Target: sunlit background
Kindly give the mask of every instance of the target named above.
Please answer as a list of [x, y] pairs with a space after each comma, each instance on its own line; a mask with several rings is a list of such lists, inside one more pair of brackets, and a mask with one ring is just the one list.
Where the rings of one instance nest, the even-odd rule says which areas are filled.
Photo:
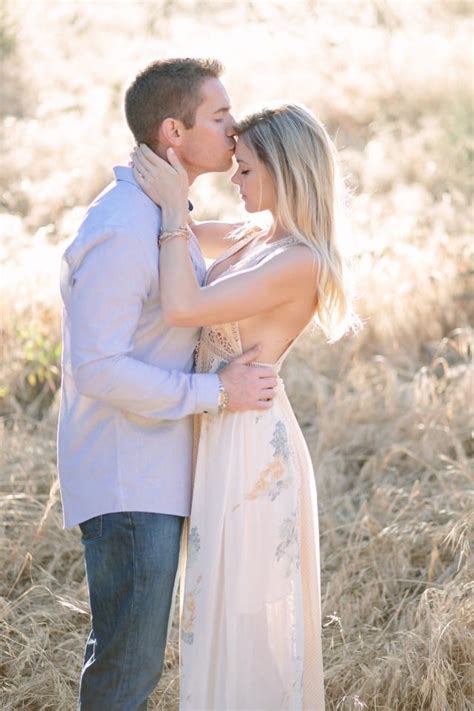
[[[0, 483], [1, 569], [1, 709], [73, 710], [88, 619], [87, 594], [78, 531], [62, 531], [55, 468], [55, 435], [60, 377], [59, 259], [91, 199], [111, 180], [111, 166], [127, 163], [133, 142], [123, 117], [123, 92], [138, 71], [158, 57], [215, 56], [226, 65], [225, 83], [237, 115], [276, 99], [295, 99], [308, 105], [322, 119], [339, 148], [348, 187], [348, 229], [343, 250], [351, 257], [358, 309], [365, 325], [360, 335], [329, 346], [318, 333], [308, 332], [292, 353], [284, 369], [286, 386], [313, 456], [320, 502], [325, 670], [328, 710], [468, 711], [474, 690], [469, 672], [474, 614], [468, 562], [472, 532], [472, 374], [471, 368], [473, 293], [472, 231], [473, 135], [473, 2], [461, 0], [259, 0], [238, 2], [181, 0], [72, 2], [3, 0], [0, 15], [1, 82], [0, 261], [1, 336], [0, 395], [1, 468]], [[244, 213], [228, 175], [210, 175], [196, 180], [192, 196], [198, 218], [240, 218]], [[178, 708], [179, 683], [175, 624], [162, 682], [150, 708], [172, 711]]]

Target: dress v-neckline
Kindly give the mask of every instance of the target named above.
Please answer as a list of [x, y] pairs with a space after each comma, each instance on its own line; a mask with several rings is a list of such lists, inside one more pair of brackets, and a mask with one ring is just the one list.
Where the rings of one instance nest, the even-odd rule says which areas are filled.
[[[218, 258], [214, 262], [209, 268], [205, 277], [204, 286], [209, 286], [211, 282], [209, 278], [214, 268], [250, 245], [253, 241], [258, 242], [259, 234], [264, 230], [260, 230], [256, 234], [252, 234], [239, 240], [227, 250]], [[276, 241], [264, 243], [260, 251], [261, 254], [267, 248], [278, 248], [287, 244], [298, 243], [298, 241], [294, 236], [289, 236]], [[218, 276], [216, 280], [238, 265], [240, 260], [238, 260], [224, 269]], [[245, 256], [246, 262], [253, 250], [251, 246]]]
[[[252, 241], [257, 239], [258, 234], [253, 233], [245, 237], [239, 239], [220, 255], [210, 266], [206, 274], [204, 284], [206, 286], [210, 285], [209, 279], [210, 275], [216, 266], [220, 264], [230, 257], [235, 255], [241, 250], [248, 246]], [[228, 271], [233, 265], [231, 265], [222, 271], [217, 278], [218, 278]]]

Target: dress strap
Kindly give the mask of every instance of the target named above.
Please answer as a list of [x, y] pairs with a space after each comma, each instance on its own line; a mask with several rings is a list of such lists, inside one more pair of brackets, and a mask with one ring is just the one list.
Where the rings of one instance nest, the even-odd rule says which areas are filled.
[[276, 246], [287, 246], [292, 244], [296, 244], [301, 243], [299, 239], [291, 235], [287, 237], [277, 241], [273, 243]]
[[243, 266], [248, 267], [259, 263], [271, 254], [271, 253], [289, 246], [300, 243], [298, 239], [292, 236], [288, 236], [277, 241], [262, 243], [259, 247], [258, 243], [255, 250], [251, 248], [243, 257], [243, 258], [233, 265], [233, 269], [241, 268]]

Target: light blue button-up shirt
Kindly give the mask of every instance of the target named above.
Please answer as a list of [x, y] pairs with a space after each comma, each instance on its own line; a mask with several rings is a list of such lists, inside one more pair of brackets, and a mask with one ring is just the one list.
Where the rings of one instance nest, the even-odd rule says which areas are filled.
[[[131, 168], [115, 167], [115, 179], [90, 206], [77, 235], [62, 257], [61, 292], [63, 303], [63, 346], [61, 402], [58, 435], [58, 462], [65, 526], [71, 526], [100, 514], [122, 511], [143, 511], [187, 516], [190, 512], [192, 452], [192, 415], [203, 411], [216, 412], [219, 393], [218, 376], [211, 374], [191, 374], [194, 350], [200, 329], [168, 326], [164, 321], [160, 303], [157, 235], [161, 224], [161, 211], [136, 184]], [[192, 238], [190, 250], [199, 282], [204, 281], [205, 265], [197, 240]]]

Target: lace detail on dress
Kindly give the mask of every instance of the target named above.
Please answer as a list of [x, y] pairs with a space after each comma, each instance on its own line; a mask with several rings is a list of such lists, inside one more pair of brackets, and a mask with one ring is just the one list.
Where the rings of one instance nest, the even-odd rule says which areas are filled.
[[237, 323], [230, 323], [214, 327], [204, 327], [201, 332], [200, 340], [196, 348], [195, 361], [195, 371], [199, 373], [206, 372], [215, 372], [223, 365], [228, 362], [241, 353], [240, 337]]

